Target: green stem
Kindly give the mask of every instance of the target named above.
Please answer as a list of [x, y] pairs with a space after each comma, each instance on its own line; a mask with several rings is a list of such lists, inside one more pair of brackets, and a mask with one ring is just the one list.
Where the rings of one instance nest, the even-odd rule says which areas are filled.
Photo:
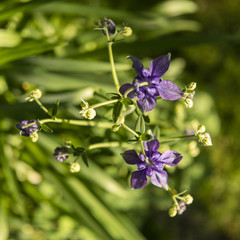
[[108, 48], [109, 58], [111, 66], [112, 74], [115, 86], [118, 93], [119, 93], [119, 89], [120, 87], [116, 71], [114, 61], [112, 49], [112, 45], [113, 43], [110, 39], [108, 31], [107, 26], [105, 26], [105, 31], [107, 39], [108, 44]]
[[[65, 123], [73, 125], [84, 126], [95, 126], [103, 128], [110, 128], [112, 127], [112, 123], [106, 122], [99, 122], [89, 121], [79, 120], [63, 119], [56, 118], [54, 119], [44, 119], [39, 121], [40, 124], [52, 122], [55, 123]], [[27, 124], [26, 126], [23, 127], [27, 127]]]
[[[130, 88], [124, 93], [124, 98], [127, 98], [127, 95], [137, 87], [134, 86]], [[143, 82], [139, 84], [139, 87], [148, 85], [148, 82]]]
[[106, 105], [118, 102], [119, 100], [120, 99], [115, 99], [113, 100], [112, 100], [100, 103], [95, 104], [88, 107], [88, 109], [93, 108], [93, 109], [96, 108]]
[[93, 144], [88, 146], [86, 150], [91, 150], [99, 148], [103, 148], [118, 147], [129, 147], [128, 144], [124, 143], [114, 142], [105, 142], [103, 143], [99, 143]]
[[52, 117], [47, 108], [43, 106], [43, 104], [36, 98], [34, 98], [34, 99], [41, 109], [47, 114], [51, 117]]
[[183, 139], [194, 138], [198, 138], [194, 135], [186, 135], [184, 136], [169, 137], [160, 137], [159, 142], [163, 143], [164, 142], [175, 141]]
[[126, 130], [130, 132], [135, 136], [138, 138], [139, 138], [139, 134], [138, 134], [133, 130], [126, 125], [124, 124], [122, 124], [122, 127], [126, 129]]

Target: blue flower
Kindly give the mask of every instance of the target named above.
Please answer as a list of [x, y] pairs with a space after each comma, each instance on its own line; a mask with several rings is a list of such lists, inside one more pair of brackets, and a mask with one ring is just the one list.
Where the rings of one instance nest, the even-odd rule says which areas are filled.
[[[150, 62], [149, 69], [142, 68], [144, 67], [140, 60], [132, 56], [128, 57], [133, 61], [133, 67], [137, 74], [132, 83], [132, 84], [127, 83], [121, 86], [119, 91], [123, 95], [129, 88], [135, 87], [135, 90], [131, 91], [126, 97], [131, 98], [138, 97], [137, 104], [140, 110], [144, 113], [151, 111], [156, 105], [156, 98], [160, 96], [163, 99], [172, 101], [180, 99], [183, 97], [183, 93], [178, 87], [178, 86], [171, 81], [167, 80], [163, 80], [161, 77], [166, 73], [169, 67], [170, 63], [170, 54], [166, 54], [158, 57]], [[141, 86], [141, 83], [148, 83], [144, 86]]]
[[[28, 137], [34, 132], [38, 132], [39, 123], [38, 125], [37, 120], [24, 120], [22, 121], [18, 124], [15, 126], [21, 131], [18, 133], [22, 136], [26, 136]], [[30, 126], [27, 126], [28, 125]]]
[[[161, 188], [168, 190], [168, 176], [167, 172], [163, 170], [165, 164], [171, 166], [176, 166], [181, 160], [183, 156], [179, 153], [171, 150], [167, 150], [162, 154], [158, 152], [159, 144], [158, 139], [153, 139], [148, 141], [144, 141], [145, 153], [145, 157], [142, 152], [138, 155], [135, 150], [131, 150], [125, 151], [122, 155], [126, 163], [132, 165], [137, 164], [138, 167], [138, 171], [133, 172], [131, 178], [131, 185], [132, 189], [139, 189], [143, 187], [147, 184], [147, 176], [151, 178], [152, 184]], [[146, 160], [145, 158], [146, 155]]]
[[53, 156], [55, 157], [53, 158], [56, 158], [58, 162], [62, 162], [68, 158], [69, 157], [69, 153], [67, 148], [65, 147], [57, 147], [54, 152]]

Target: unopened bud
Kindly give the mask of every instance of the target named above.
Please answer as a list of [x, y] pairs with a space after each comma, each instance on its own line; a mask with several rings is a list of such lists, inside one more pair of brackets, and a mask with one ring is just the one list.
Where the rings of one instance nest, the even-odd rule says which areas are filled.
[[89, 106], [88, 102], [87, 102], [82, 99], [80, 100], [82, 100], [81, 105], [82, 109], [84, 110], [88, 108]]
[[184, 103], [187, 108], [192, 108], [193, 106], [193, 102], [190, 98], [186, 98], [185, 100], [184, 98]]
[[182, 197], [185, 199], [183, 201], [188, 205], [192, 203], [193, 201], [193, 197], [189, 194], [186, 195]]
[[179, 201], [177, 212], [179, 216], [180, 215], [186, 210], [186, 205], [183, 201]]
[[197, 84], [196, 82], [191, 82], [191, 83], [187, 85], [186, 89], [189, 90], [194, 90], [196, 88]]
[[168, 213], [170, 217], [175, 217], [177, 213], [177, 208], [175, 205], [170, 208]]
[[206, 127], [203, 125], [199, 125], [197, 130], [196, 134], [203, 133], [206, 131]]
[[209, 133], [204, 133], [202, 134], [198, 134], [199, 139], [199, 143], [200, 141], [203, 145], [204, 146], [212, 146], [212, 144], [211, 137]]
[[34, 133], [30, 134], [30, 139], [31, 137], [32, 142], [37, 142], [39, 137], [38, 138], [38, 133], [36, 132], [32, 132]]
[[125, 119], [123, 115], [120, 115], [117, 121], [117, 124], [124, 124]]
[[91, 109], [82, 110], [79, 112], [83, 117], [90, 120], [94, 118], [96, 116], [96, 112], [93, 108], [89, 108]]
[[112, 129], [110, 129], [114, 132], [117, 132], [121, 126], [121, 124], [115, 123], [112, 127]]
[[80, 171], [81, 167], [79, 163], [73, 163], [70, 168], [70, 172], [75, 173]]
[[40, 89], [36, 89], [31, 92], [33, 96], [34, 97], [38, 99], [42, 97], [42, 93]]
[[120, 34], [127, 37], [132, 35], [132, 29], [129, 27], [124, 27], [122, 31], [121, 30]]

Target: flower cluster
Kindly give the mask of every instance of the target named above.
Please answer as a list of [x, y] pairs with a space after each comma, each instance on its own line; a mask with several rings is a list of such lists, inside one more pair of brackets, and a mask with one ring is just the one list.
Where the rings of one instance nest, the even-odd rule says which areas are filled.
[[37, 120], [23, 120], [18, 124], [15, 126], [20, 130], [19, 134], [22, 136], [26, 136], [28, 137], [34, 133], [37, 133], [39, 131], [38, 127], [39, 129], [39, 125], [37, 121]]
[[210, 134], [207, 131], [206, 133], [206, 129], [204, 125], [199, 125], [197, 130], [195, 134], [198, 138], [199, 142], [204, 146], [212, 146], [212, 142]]
[[132, 189], [139, 189], [143, 187], [147, 184], [147, 176], [151, 178], [152, 184], [161, 188], [168, 190], [168, 176], [167, 172], [163, 170], [165, 164], [171, 166], [176, 166], [181, 160], [183, 156], [179, 153], [171, 150], [167, 150], [162, 154], [158, 151], [159, 145], [159, 141], [155, 138], [148, 141], [143, 141], [145, 152], [142, 152], [138, 155], [135, 150], [130, 150], [123, 152], [122, 156], [126, 163], [132, 165], [136, 164], [138, 167], [138, 171], [133, 172], [131, 178], [131, 185]]
[[171, 55], [167, 54], [158, 57], [150, 62], [149, 69], [145, 69], [142, 64], [140, 60], [132, 56], [128, 57], [133, 61], [133, 67], [135, 70], [137, 75], [133, 80], [132, 84], [128, 83], [121, 86], [119, 91], [123, 95], [129, 91], [126, 97], [131, 98], [131, 99], [137, 97], [137, 104], [140, 110], [145, 114], [153, 109], [156, 105], [156, 98], [160, 97], [165, 100], [173, 101], [181, 99], [183, 97], [183, 93], [178, 86], [171, 81], [167, 80], [163, 80], [161, 77], [166, 73], [169, 67], [170, 63], [170, 59]]
[[69, 152], [67, 148], [65, 147], [57, 147], [54, 152], [53, 156], [55, 157], [53, 158], [56, 158], [58, 162], [62, 162], [68, 158], [69, 156]]

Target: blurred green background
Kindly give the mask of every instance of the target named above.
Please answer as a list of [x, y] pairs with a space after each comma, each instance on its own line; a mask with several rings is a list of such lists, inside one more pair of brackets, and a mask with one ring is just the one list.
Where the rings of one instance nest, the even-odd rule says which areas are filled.
[[[172, 0], [158, 1], [154, 0], [142, 1], [79, 0], [57, 1], [35, 0], [1, 0], [0, 5], [0, 180], [0, 239], [104, 239], [212, 239], [240, 239], [240, 214], [239, 209], [240, 189], [239, 132], [240, 44], [240, 0]], [[119, 154], [125, 149], [102, 149], [89, 152], [89, 169], [81, 162], [81, 171], [76, 174], [70, 173], [68, 167], [57, 162], [52, 156], [55, 147], [63, 145], [64, 139], [71, 139], [74, 145], [85, 147], [92, 143], [112, 141], [124, 142], [131, 136], [122, 129], [117, 134], [105, 129], [49, 124], [55, 134], [41, 134], [38, 143], [32, 143], [30, 139], [20, 136], [15, 126], [22, 119], [47, 118], [35, 103], [25, 103], [27, 92], [37, 87], [43, 91], [42, 102], [50, 109], [58, 98], [60, 102], [59, 117], [79, 119], [79, 106], [81, 97], [92, 102], [104, 100], [99, 94], [101, 88], [113, 93], [114, 89], [109, 63], [105, 39], [101, 32], [93, 30], [97, 21], [105, 16], [112, 19], [120, 26], [125, 23], [133, 28], [133, 35], [124, 41], [113, 45], [117, 70], [121, 84], [132, 81], [135, 75], [126, 56], [133, 55], [141, 59], [146, 67], [151, 59], [168, 52], [172, 53], [172, 62], [165, 78], [173, 81], [182, 88], [191, 81], [198, 83], [193, 109], [186, 109], [179, 103], [160, 102], [157, 109], [150, 113], [151, 123], [148, 127], [153, 129], [154, 125], [158, 125], [162, 136], [179, 135], [200, 123], [205, 125], [212, 136], [213, 146], [206, 149], [192, 141], [175, 142], [168, 145], [161, 145], [160, 150], [171, 148], [184, 154], [184, 158], [179, 167], [169, 170], [169, 180], [171, 185], [180, 191], [188, 189], [194, 198], [194, 202], [183, 215], [171, 219], [168, 215], [168, 210], [172, 203], [166, 192], [150, 184], [142, 190], [136, 191], [130, 190], [129, 181], [131, 171], [135, 169], [126, 165]], [[101, 111], [97, 110], [97, 121], [102, 117], [106, 122], [111, 118], [110, 108], [105, 108]], [[127, 118], [127, 124], [133, 126], [136, 115]]]

